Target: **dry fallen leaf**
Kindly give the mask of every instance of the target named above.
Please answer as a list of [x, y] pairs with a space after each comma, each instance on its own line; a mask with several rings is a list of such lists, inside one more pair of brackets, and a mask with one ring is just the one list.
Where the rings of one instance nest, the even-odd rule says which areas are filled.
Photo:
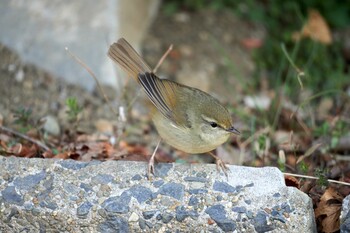
[[108, 141], [109, 139], [109, 137], [100, 133], [96, 133], [94, 134], [82, 134], [77, 136], [76, 141], [77, 142], [87, 142], [104, 141]]
[[62, 152], [64, 153], [60, 153], [54, 156], [53, 157], [53, 158], [58, 159], [68, 159], [69, 157], [69, 156], [68, 152]]
[[114, 147], [108, 142], [107, 142], [101, 141], [103, 142], [85, 142], [76, 146], [74, 153], [79, 154], [78, 159], [84, 161], [89, 161], [93, 159], [105, 159], [111, 156], [115, 153]]
[[286, 186], [291, 187], [297, 187], [295, 188], [300, 189], [300, 183], [298, 179], [292, 176], [286, 175], [284, 177]]
[[300, 32], [295, 32], [293, 35], [293, 40], [298, 41], [302, 38], [310, 38], [313, 40], [327, 45], [332, 43], [332, 39], [331, 34], [329, 27], [327, 23], [320, 13], [316, 10], [312, 9], [309, 12], [307, 21]]
[[340, 221], [339, 217], [340, 215], [342, 202], [343, 198], [334, 188], [330, 187], [325, 192], [322, 196], [315, 210], [315, 216], [317, 220], [321, 222], [322, 227], [322, 231], [328, 233], [334, 232], [339, 230], [340, 226]]
[[24, 145], [20, 143], [16, 143], [16, 144], [9, 148], [7, 152], [7, 153], [12, 154], [19, 157], [25, 157], [29, 158], [33, 157], [38, 153], [38, 149], [39, 149], [37, 145], [33, 144], [30, 147], [26, 145]]
[[51, 157], [55, 156], [53, 152], [50, 150], [43, 152], [42, 156], [45, 158], [53, 158]]
[[139, 145], [134, 145], [128, 144], [128, 143], [124, 141], [120, 141], [118, 150], [125, 150], [130, 154], [135, 154], [146, 155], [146, 156], [150, 154], [148, 150], [144, 147]]
[[257, 38], [245, 38], [240, 41], [243, 46], [248, 49], [254, 49], [259, 48], [263, 45], [263, 41], [261, 39]]

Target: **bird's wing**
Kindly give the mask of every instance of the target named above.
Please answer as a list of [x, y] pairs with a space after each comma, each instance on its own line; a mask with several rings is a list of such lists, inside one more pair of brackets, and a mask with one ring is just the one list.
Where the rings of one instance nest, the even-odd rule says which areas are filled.
[[177, 107], [178, 102], [177, 91], [180, 85], [176, 83], [169, 80], [163, 79], [158, 78], [155, 74], [147, 72], [141, 73], [138, 76], [139, 81], [144, 90], [151, 101], [160, 112], [166, 117], [180, 126], [181, 125], [185, 126], [188, 120], [185, 114], [182, 114], [186, 111], [180, 111]]

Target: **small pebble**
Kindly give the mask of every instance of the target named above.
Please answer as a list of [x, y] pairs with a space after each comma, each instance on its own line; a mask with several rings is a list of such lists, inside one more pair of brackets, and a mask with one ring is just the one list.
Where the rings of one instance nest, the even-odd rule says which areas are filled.
[[252, 201], [248, 199], [243, 201], [245, 202], [245, 203], [249, 205], [250, 205]]
[[278, 211], [274, 210], [272, 210], [271, 214], [272, 216], [276, 216], [280, 214]]
[[20, 71], [19, 69], [15, 76], [15, 80], [18, 82], [22, 82], [24, 78], [24, 72], [21, 68]]
[[130, 222], [137, 222], [139, 220], [139, 216], [134, 212], [132, 212], [128, 220]]
[[165, 224], [169, 223], [173, 218], [174, 216], [170, 213], [164, 213], [162, 216], [162, 222]]
[[153, 224], [149, 221], [145, 221], [146, 224], [149, 228], [153, 228]]
[[144, 211], [142, 214], [145, 219], [149, 219], [153, 217], [157, 211], [155, 210], [152, 210], [148, 211]]
[[144, 220], [145, 219], [139, 218], [139, 228], [140, 226], [141, 230], [145, 230], [146, 226], [146, 221]]
[[250, 219], [252, 219], [254, 216], [253, 212], [249, 210], [246, 212], [246, 216]]
[[137, 180], [137, 181], [142, 179], [142, 176], [138, 174], [137, 174], [130, 179], [132, 180]]
[[225, 182], [215, 181], [214, 186], [213, 184], [213, 188], [216, 192], [217, 191], [225, 193], [232, 193], [237, 191], [236, 188]]
[[272, 195], [274, 196], [273, 197], [277, 198], [281, 196], [281, 194], [280, 193], [276, 193]]
[[246, 213], [246, 211], [247, 211], [245, 207], [240, 207], [236, 206], [235, 208], [234, 206], [232, 210], [235, 212], [240, 213]]
[[199, 199], [197, 197], [193, 196], [191, 196], [189, 201], [188, 204], [190, 206], [194, 206], [198, 204], [199, 203]]
[[12, 72], [16, 69], [16, 65], [14, 64], [9, 64], [8, 67], [8, 71]]
[[164, 180], [156, 180], [158, 181], [154, 181], [153, 184], [154, 187], [158, 188], [164, 184]]
[[56, 118], [56, 117], [49, 115], [43, 118], [43, 119], [45, 123], [44, 124], [43, 128], [45, 132], [54, 136], [56, 136], [60, 135], [60, 127], [58, 122]]

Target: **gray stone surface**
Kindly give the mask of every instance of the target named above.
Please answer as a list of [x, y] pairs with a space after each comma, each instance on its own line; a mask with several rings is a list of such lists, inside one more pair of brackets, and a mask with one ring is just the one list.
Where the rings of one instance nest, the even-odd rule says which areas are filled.
[[311, 200], [303, 193], [294, 188], [285, 186], [283, 175], [275, 168], [256, 168], [231, 166], [228, 178], [217, 172], [214, 164], [160, 164], [155, 167], [157, 175], [150, 182], [146, 177], [146, 163], [138, 162], [115, 161], [101, 162], [95, 161], [87, 163], [70, 160], [30, 159], [0, 156], [0, 232], [166, 232], [268, 232], [315, 232], [315, 225]]
[[341, 214], [340, 219], [341, 224], [340, 229], [341, 232], [344, 233], [350, 232], [350, 198], [350, 194], [343, 199]]
[[102, 84], [110, 85], [116, 87], [120, 86], [116, 76], [115, 67], [107, 56], [108, 46], [120, 37], [126, 37], [137, 49], [158, 8], [159, 0], [130, 1], [126, 0], [77, 0], [73, 1], [63, 0], [42, 0], [30, 1], [14, 0], [10, 1], [0, 0], [0, 42], [16, 51], [25, 62], [34, 64], [70, 82], [91, 90], [95, 86], [95, 82], [90, 75], [67, 54], [65, 47], [78, 56], [93, 70]]

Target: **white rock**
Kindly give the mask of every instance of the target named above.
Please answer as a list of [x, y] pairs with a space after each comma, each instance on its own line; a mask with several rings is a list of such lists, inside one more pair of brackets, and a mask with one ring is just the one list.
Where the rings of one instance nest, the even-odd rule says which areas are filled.
[[15, 76], [15, 80], [18, 82], [22, 82], [24, 78], [24, 72], [21, 68], [16, 74]]
[[44, 131], [51, 135], [58, 136], [60, 133], [60, 127], [57, 120], [54, 116], [49, 115], [43, 118], [43, 119], [45, 122], [43, 127]]

